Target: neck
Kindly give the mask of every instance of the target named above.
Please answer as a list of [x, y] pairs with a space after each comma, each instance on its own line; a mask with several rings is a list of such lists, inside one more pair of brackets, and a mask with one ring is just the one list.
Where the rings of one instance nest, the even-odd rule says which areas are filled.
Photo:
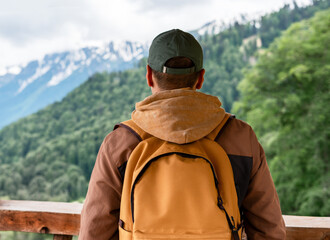
[[158, 93], [163, 91], [174, 90], [178, 89], [187, 90], [191, 90], [195, 91], [197, 89], [195, 88], [187, 87], [183, 88], [167, 89], [161, 89], [157, 87], [158, 88], [153, 87], [151, 88], [152, 94]]

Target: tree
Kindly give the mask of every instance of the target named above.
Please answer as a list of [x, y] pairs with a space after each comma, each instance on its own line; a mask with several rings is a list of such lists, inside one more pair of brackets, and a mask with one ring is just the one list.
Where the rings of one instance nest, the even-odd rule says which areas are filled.
[[261, 55], [257, 64], [246, 76], [239, 86], [242, 98], [234, 107], [235, 111], [242, 115], [253, 125], [265, 148], [268, 157], [273, 178], [278, 191], [284, 213], [289, 214], [316, 215], [330, 215], [330, 190], [329, 155], [330, 143], [329, 139], [330, 131], [330, 113], [329, 109], [330, 95], [330, 53], [328, 47], [330, 40], [330, 9], [316, 14], [312, 19], [294, 24]]

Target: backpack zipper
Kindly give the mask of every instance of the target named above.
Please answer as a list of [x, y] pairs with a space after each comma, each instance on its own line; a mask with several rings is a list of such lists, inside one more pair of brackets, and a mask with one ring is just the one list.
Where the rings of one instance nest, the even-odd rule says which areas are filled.
[[131, 193], [131, 206], [132, 220], [134, 224], [134, 193], [135, 187], [137, 183], [150, 165], [151, 165], [151, 163], [157, 160], [162, 157], [170, 155], [175, 154], [188, 158], [201, 158], [205, 160], [210, 166], [213, 173], [215, 185], [216, 187], [218, 198], [218, 200], [221, 199], [219, 190], [218, 185], [218, 181], [213, 165], [209, 160], [204, 157], [195, 155], [178, 152], [172, 152], [168, 153], [162, 154], [152, 159], [146, 164], [145, 165], [139, 173], [133, 183]]

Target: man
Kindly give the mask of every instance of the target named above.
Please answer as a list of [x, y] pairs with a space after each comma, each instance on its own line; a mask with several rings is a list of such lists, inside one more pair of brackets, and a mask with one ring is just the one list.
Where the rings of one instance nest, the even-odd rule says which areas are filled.
[[[153, 41], [149, 51], [146, 79], [153, 95], [136, 104], [136, 109], [132, 114], [133, 122], [149, 134], [166, 141], [182, 144], [198, 140], [206, 136], [219, 125], [225, 115], [218, 98], [195, 91], [202, 87], [204, 81], [203, 56], [202, 48], [193, 36], [176, 28], [158, 35]], [[233, 170], [239, 206], [242, 209], [245, 229], [248, 239], [285, 239], [285, 228], [281, 213], [278, 197], [269, 171], [263, 150], [250, 126], [239, 120], [232, 118], [223, 129], [220, 137], [215, 140], [224, 149], [229, 157]], [[118, 226], [122, 186], [128, 158], [140, 141], [139, 137], [129, 128], [119, 126], [105, 138], [100, 148], [90, 181], [89, 188], [82, 213], [79, 239], [118, 239]]]

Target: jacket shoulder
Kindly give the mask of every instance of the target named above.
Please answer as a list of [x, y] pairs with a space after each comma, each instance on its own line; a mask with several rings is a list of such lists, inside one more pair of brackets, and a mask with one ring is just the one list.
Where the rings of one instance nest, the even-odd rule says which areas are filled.
[[233, 118], [226, 126], [221, 136], [218, 140], [218, 142], [225, 150], [228, 154], [235, 155], [239, 155], [252, 157], [254, 149], [251, 148], [252, 141], [257, 141], [255, 135], [251, 126], [245, 122], [239, 119]]
[[131, 130], [120, 125], [119, 126], [115, 125], [118, 126], [114, 128], [114, 130], [107, 134], [107, 135], [104, 139], [102, 144], [103, 148], [103, 151], [106, 151], [108, 155], [111, 155], [111, 157], [114, 161], [113, 165], [114, 164], [118, 167], [119, 167], [127, 161], [129, 156], [134, 149], [139, 143], [141, 141], [138, 136], [134, 134]]

